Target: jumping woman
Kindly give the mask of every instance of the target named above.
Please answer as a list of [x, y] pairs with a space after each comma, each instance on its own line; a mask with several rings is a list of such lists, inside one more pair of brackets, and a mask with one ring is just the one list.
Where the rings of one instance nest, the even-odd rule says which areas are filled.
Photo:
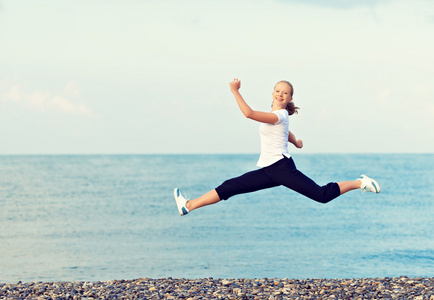
[[240, 94], [241, 81], [235, 79], [228, 84], [244, 117], [260, 122], [261, 153], [257, 164], [260, 168], [235, 178], [224, 181], [221, 185], [196, 199], [188, 200], [183, 197], [179, 189], [175, 187], [174, 194], [180, 216], [185, 215], [191, 211], [204, 206], [217, 203], [221, 200], [226, 200], [235, 195], [257, 191], [282, 185], [320, 203], [327, 203], [348, 191], [360, 189], [364, 192], [371, 192], [380, 193], [380, 187], [376, 181], [364, 175], [355, 181], [331, 182], [321, 187], [297, 169], [288, 151], [288, 141], [298, 148], [303, 148], [303, 141], [297, 138], [289, 130], [289, 116], [299, 111], [293, 102], [293, 94], [294, 90], [292, 84], [286, 81], [281, 81], [276, 84], [272, 96], [272, 112], [253, 111]]

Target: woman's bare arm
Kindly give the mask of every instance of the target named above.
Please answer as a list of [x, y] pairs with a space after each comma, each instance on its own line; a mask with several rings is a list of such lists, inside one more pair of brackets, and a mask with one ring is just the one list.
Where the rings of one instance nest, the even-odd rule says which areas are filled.
[[257, 111], [252, 110], [241, 95], [239, 91], [242, 82], [235, 78], [229, 85], [231, 90], [240, 109], [246, 118], [249, 118], [259, 122], [266, 123], [274, 124], [278, 122], [278, 118], [276, 114], [267, 112]]

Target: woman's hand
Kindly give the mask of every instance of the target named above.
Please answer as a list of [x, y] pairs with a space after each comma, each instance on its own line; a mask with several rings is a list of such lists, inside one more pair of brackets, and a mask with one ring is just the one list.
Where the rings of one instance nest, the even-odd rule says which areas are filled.
[[232, 93], [236, 92], [240, 89], [241, 85], [241, 81], [236, 78], [234, 80], [229, 83], [231, 91]]
[[301, 148], [303, 147], [303, 143], [301, 139], [296, 139], [295, 135], [289, 131], [288, 134], [288, 142], [292, 143], [296, 148]]
[[299, 140], [296, 140], [295, 144], [294, 142], [295, 147], [300, 148], [304, 147], [303, 146], [303, 143], [301, 139], [297, 139]]

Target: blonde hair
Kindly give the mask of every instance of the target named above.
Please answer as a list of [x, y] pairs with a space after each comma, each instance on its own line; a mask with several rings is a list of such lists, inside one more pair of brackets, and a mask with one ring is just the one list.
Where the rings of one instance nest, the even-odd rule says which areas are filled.
[[[298, 110], [301, 108], [295, 106], [295, 105], [292, 100], [287, 104], [286, 109], [287, 110], [289, 115], [293, 115], [294, 113], [298, 114]], [[291, 89], [291, 99], [293, 96], [294, 90], [293, 85], [288, 81], [282, 80], [278, 82], [277, 82], [275, 86], [280, 83], [286, 83]]]

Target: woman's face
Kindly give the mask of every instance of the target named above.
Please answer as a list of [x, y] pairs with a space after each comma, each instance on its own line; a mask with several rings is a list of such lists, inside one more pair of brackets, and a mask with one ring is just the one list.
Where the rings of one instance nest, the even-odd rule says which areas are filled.
[[287, 105], [292, 99], [291, 95], [292, 91], [291, 87], [286, 83], [284, 82], [280, 82], [276, 84], [276, 85], [273, 92], [273, 107], [277, 109], [285, 109]]

